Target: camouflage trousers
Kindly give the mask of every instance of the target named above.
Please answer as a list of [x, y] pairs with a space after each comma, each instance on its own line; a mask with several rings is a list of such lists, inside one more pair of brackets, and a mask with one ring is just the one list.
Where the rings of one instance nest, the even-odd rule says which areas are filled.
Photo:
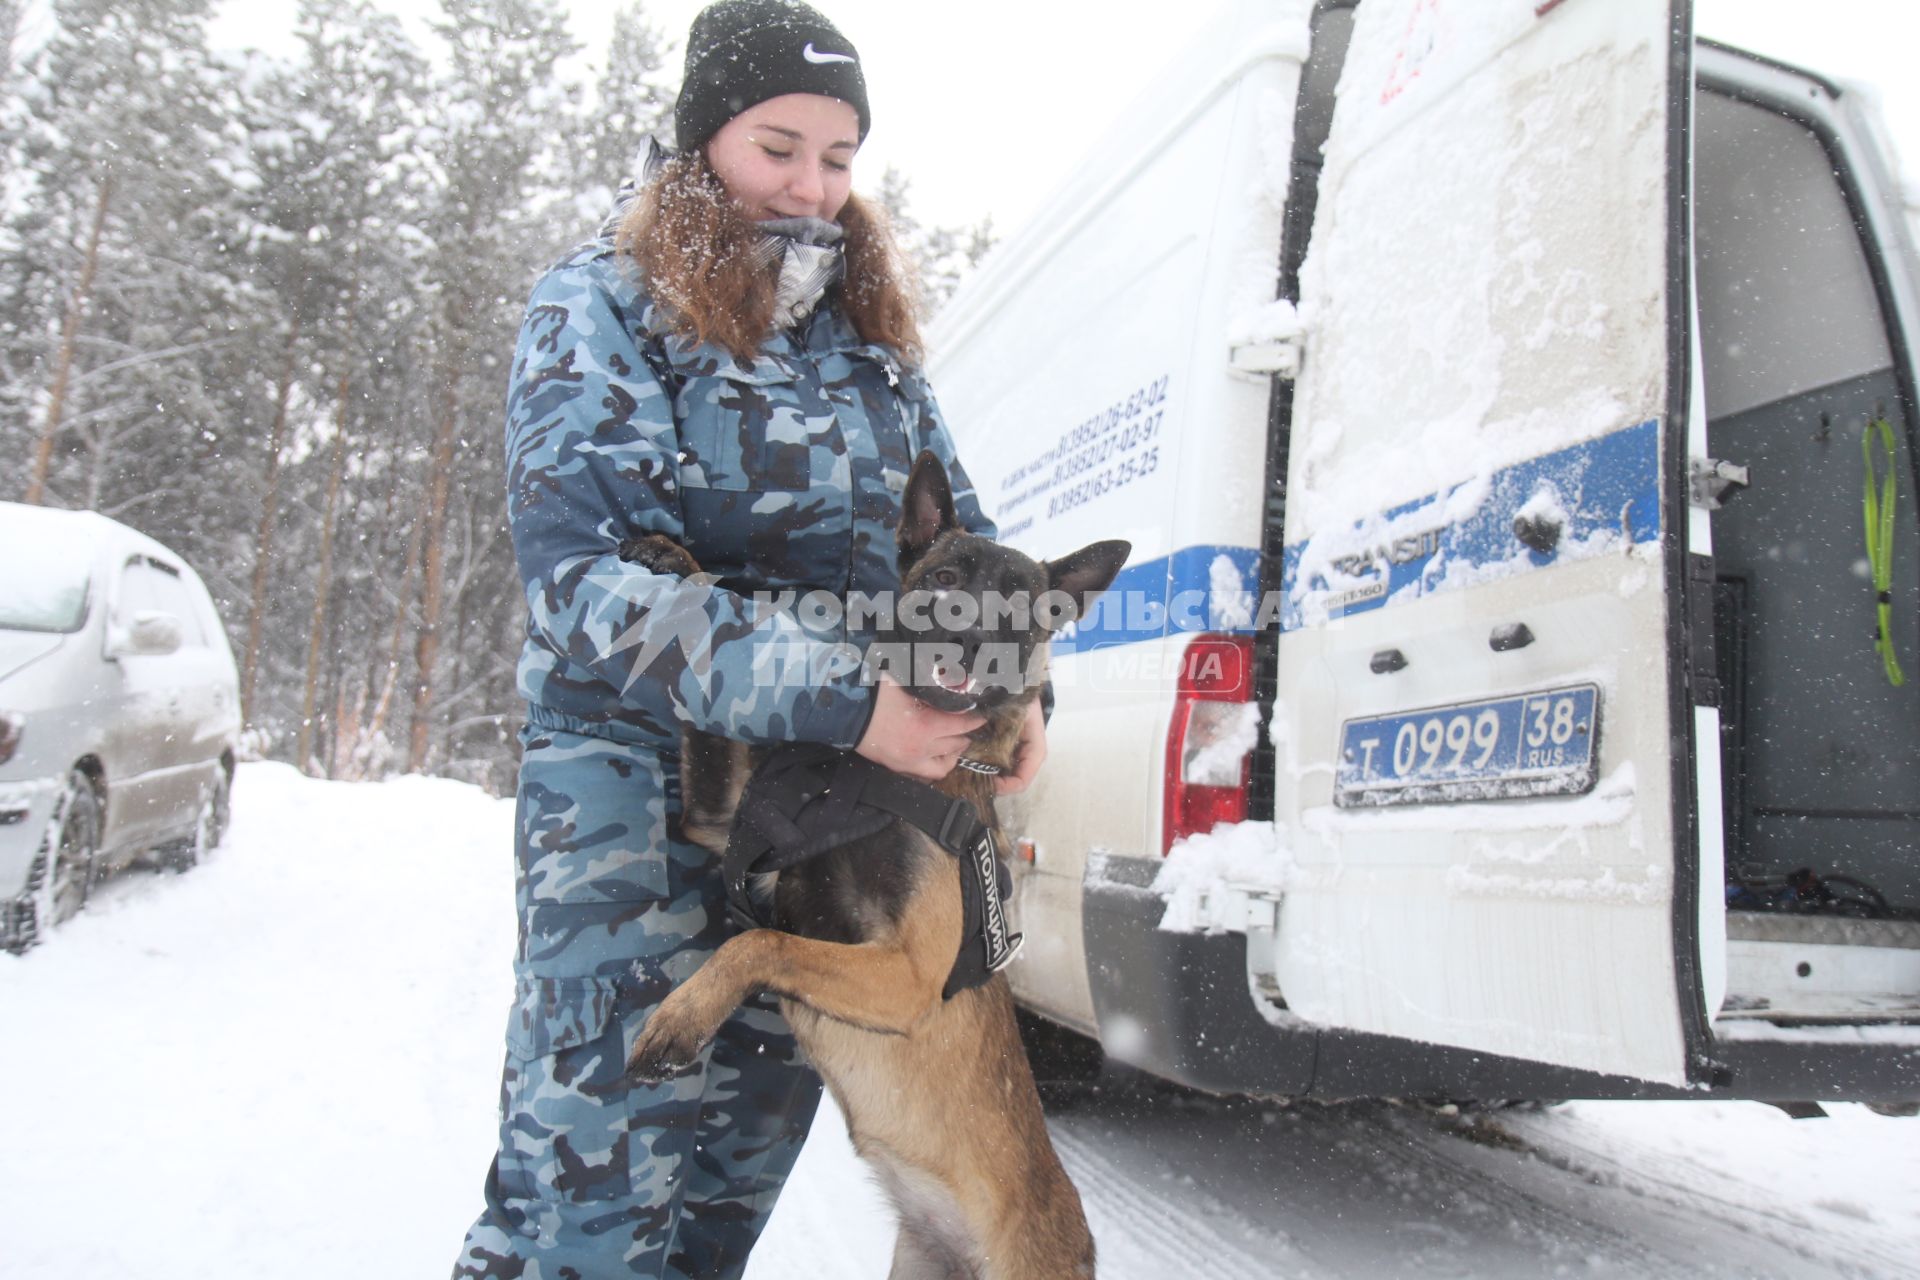
[[469, 1231], [453, 1275], [508, 1280], [621, 1277], [697, 1280], [739, 1276], [808, 1132], [821, 1088], [770, 998], [745, 1005], [723, 1028], [695, 1071], [658, 1086], [629, 1086], [622, 1076], [626, 1057], [650, 1010], [729, 936], [724, 893], [713, 857], [678, 838], [678, 764], [644, 748], [543, 728], [526, 730], [517, 811], [519, 943], [502, 1090], [499, 1147], [485, 1184], [486, 1210]]

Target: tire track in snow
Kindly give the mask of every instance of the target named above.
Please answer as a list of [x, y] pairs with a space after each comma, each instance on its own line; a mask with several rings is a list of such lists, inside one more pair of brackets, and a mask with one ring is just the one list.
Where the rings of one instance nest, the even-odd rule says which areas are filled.
[[[1189, 1273], [1194, 1257], [1208, 1257], [1222, 1240], [1247, 1275], [1341, 1276], [1371, 1274], [1430, 1276], [1537, 1275], [1558, 1266], [1579, 1274], [1600, 1262], [1610, 1276], [1672, 1276], [1674, 1268], [1624, 1230], [1570, 1211], [1579, 1194], [1564, 1186], [1540, 1196], [1527, 1188], [1539, 1171], [1521, 1165], [1511, 1149], [1488, 1151], [1423, 1127], [1419, 1111], [1407, 1123], [1386, 1103], [1286, 1105], [1156, 1094], [1153, 1086], [1131, 1093], [1096, 1089], [1053, 1120], [1055, 1141], [1078, 1181], [1083, 1167], [1106, 1178], [1083, 1187], [1090, 1219], [1101, 1214], [1100, 1198], [1114, 1194], [1114, 1214], [1129, 1224], [1144, 1221], [1157, 1246], [1157, 1264], [1174, 1270], [1141, 1269], [1140, 1277]], [[1103, 1276], [1116, 1250], [1102, 1252]], [[1490, 1170], [1469, 1156], [1493, 1157]]]
[[1458, 1204], [1454, 1197], [1467, 1196], [1484, 1212], [1506, 1214], [1508, 1234], [1522, 1236], [1541, 1249], [1544, 1258], [1563, 1263], [1604, 1259], [1608, 1275], [1653, 1277], [1672, 1274], [1671, 1264], [1630, 1230], [1597, 1220], [1594, 1203], [1583, 1203], [1567, 1188], [1541, 1184], [1537, 1171], [1520, 1162], [1533, 1153], [1520, 1146], [1487, 1144], [1485, 1137], [1464, 1126], [1433, 1124], [1442, 1117], [1388, 1110], [1392, 1104], [1381, 1104], [1365, 1118], [1383, 1137], [1389, 1134], [1407, 1163], [1407, 1174], [1429, 1180], [1428, 1193], [1436, 1203]]
[[[1550, 1115], [1507, 1117], [1492, 1123], [1500, 1130], [1508, 1132], [1537, 1158], [1591, 1184], [1666, 1203], [1679, 1212], [1705, 1216], [1728, 1232], [1748, 1236], [1807, 1264], [1811, 1273], [1871, 1276], [1920, 1275], [1911, 1247], [1893, 1246], [1874, 1236], [1840, 1236], [1830, 1219], [1824, 1222], [1808, 1210], [1817, 1206], [1797, 1204], [1742, 1184], [1716, 1190], [1726, 1184], [1715, 1170], [1679, 1154], [1634, 1150], [1631, 1166], [1618, 1153], [1599, 1148], [1570, 1126], [1556, 1125]], [[1746, 1199], [1732, 1198], [1738, 1190], [1750, 1193]]]
[[1229, 1278], [1391, 1276], [1503, 1278], [1597, 1275], [1643, 1280], [1920, 1275], [1897, 1250], [1899, 1220], [1859, 1218], [1850, 1234], [1844, 1192], [1825, 1224], [1812, 1201], [1778, 1215], [1778, 1191], [1710, 1160], [1694, 1166], [1625, 1130], [1522, 1114], [1462, 1119], [1427, 1108], [1378, 1102], [1285, 1104], [1207, 1098], [1112, 1082], [1050, 1098], [1055, 1145], [1082, 1192], [1101, 1250], [1102, 1280], [1150, 1280], [1200, 1274]]
[[[1097, 1243], [1101, 1280], [1157, 1280], [1196, 1273], [1196, 1262], [1203, 1259], [1208, 1280], [1273, 1280], [1280, 1276], [1305, 1274], [1298, 1265], [1276, 1268], [1299, 1260], [1258, 1253], [1220, 1233], [1204, 1220], [1208, 1217], [1234, 1219], [1227, 1207], [1193, 1192], [1189, 1178], [1174, 1196], [1155, 1196], [1134, 1169], [1118, 1167], [1102, 1150], [1098, 1140], [1055, 1124], [1049, 1124], [1056, 1149], [1079, 1191]], [[1265, 1249], [1292, 1252], [1282, 1236], [1260, 1242]]]

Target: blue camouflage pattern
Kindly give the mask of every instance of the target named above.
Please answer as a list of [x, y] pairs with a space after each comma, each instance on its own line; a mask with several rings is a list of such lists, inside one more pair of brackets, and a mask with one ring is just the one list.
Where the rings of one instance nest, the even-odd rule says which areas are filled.
[[468, 1232], [454, 1276], [528, 1280], [622, 1275], [683, 1279], [738, 1276], [803, 1143], [821, 1087], [771, 998], [752, 1001], [731, 1018], [692, 1073], [655, 1086], [627, 1084], [624, 1064], [649, 1012], [730, 934], [723, 892], [707, 852], [679, 838], [679, 777], [674, 761], [587, 734], [531, 729], [526, 732], [516, 822], [516, 902], [521, 926], [501, 1091], [499, 1147], [485, 1185], [486, 1210]]
[[[508, 1280], [612, 1276], [737, 1277], [803, 1142], [821, 1090], [772, 1000], [750, 1001], [726, 1024], [693, 1072], [656, 1086], [627, 1084], [623, 1064], [651, 1009], [730, 935], [723, 887], [712, 855], [680, 838], [678, 743], [683, 724], [753, 742], [818, 741], [848, 748], [863, 732], [872, 701], [857, 660], [870, 635], [754, 599], [754, 592], [890, 593], [898, 588], [893, 529], [913, 457], [930, 448], [947, 464], [963, 524], [992, 536], [925, 380], [883, 347], [865, 344], [830, 304], [746, 361], [674, 334], [606, 232], [550, 269], [533, 291], [512, 368], [506, 435], [510, 527], [530, 613], [518, 680], [529, 707], [517, 801], [515, 998], [508, 1025], [498, 1152], [454, 1275]], [[662, 577], [618, 558], [621, 542], [655, 532], [687, 545], [713, 581]]]

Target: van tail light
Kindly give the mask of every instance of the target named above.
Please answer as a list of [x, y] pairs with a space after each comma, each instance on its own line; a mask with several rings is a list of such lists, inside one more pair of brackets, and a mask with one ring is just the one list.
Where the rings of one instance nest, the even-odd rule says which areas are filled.
[[8, 763], [17, 751], [24, 732], [24, 717], [17, 713], [0, 711], [0, 766]]
[[1180, 839], [1212, 830], [1216, 825], [1242, 821], [1247, 817], [1250, 758], [1258, 733], [1258, 713], [1252, 691], [1253, 639], [1249, 636], [1207, 634], [1194, 637], [1183, 656], [1168, 735], [1163, 798], [1163, 855]]

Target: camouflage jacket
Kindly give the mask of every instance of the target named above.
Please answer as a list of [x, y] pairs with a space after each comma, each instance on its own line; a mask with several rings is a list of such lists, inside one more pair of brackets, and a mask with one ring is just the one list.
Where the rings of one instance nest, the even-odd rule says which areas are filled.
[[[947, 463], [962, 524], [992, 535], [924, 378], [884, 347], [863, 343], [828, 295], [807, 322], [769, 338], [751, 362], [673, 333], [628, 260], [605, 234], [562, 259], [535, 285], [518, 342], [507, 401], [506, 452], [510, 529], [530, 615], [517, 678], [534, 722], [674, 753], [681, 723], [748, 741], [805, 740], [851, 747], [864, 731], [872, 698], [858, 671], [858, 651], [870, 638], [818, 609], [777, 607], [778, 593], [876, 594], [897, 589], [893, 528], [912, 459], [926, 447]], [[618, 558], [620, 542], [654, 532], [675, 538], [719, 581], [713, 586], [653, 574]]]

